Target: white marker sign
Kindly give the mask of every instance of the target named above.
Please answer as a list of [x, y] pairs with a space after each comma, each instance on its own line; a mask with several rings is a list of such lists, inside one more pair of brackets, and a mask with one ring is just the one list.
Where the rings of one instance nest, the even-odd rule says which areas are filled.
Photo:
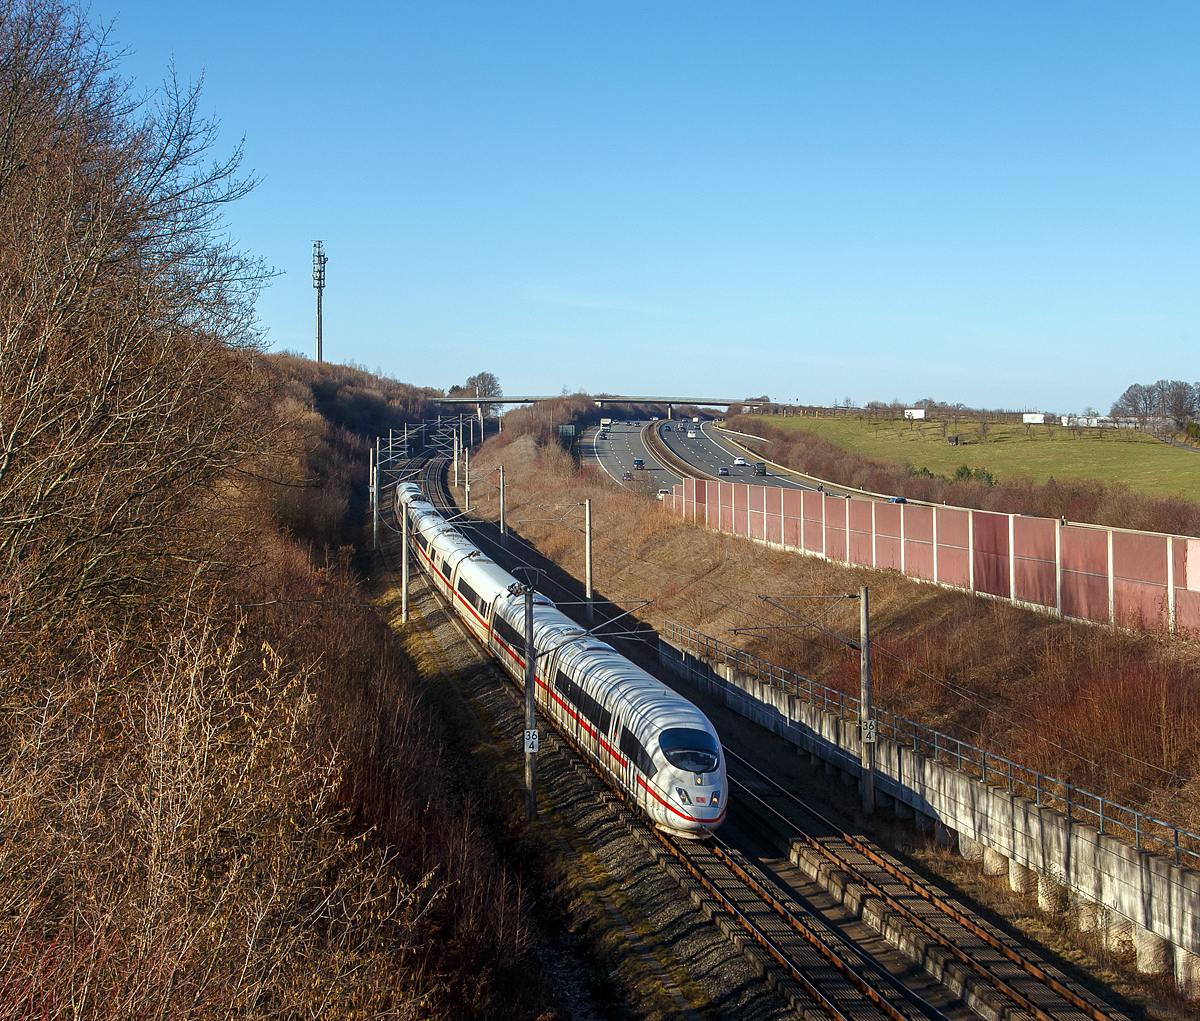
[[537, 753], [539, 749], [539, 735], [536, 729], [530, 730], [528, 729], [524, 731], [524, 751], [527, 753]]
[[861, 722], [862, 741], [865, 743], [877, 743], [877, 722], [873, 719], [869, 719]]

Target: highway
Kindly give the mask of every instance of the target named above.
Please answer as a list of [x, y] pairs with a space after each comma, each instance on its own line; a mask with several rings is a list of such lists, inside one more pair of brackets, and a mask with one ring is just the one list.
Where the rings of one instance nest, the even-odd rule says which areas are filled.
[[[712, 422], [693, 423], [683, 422], [655, 423], [663, 443], [677, 456], [695, 468], [699, 474], [718, 478], [720, 466], [729, 468], [729, 481], [784, 488], [811, 489], [816, 487], [803, 484], [793, 478], [778, 475], [769, 467], [767, 477], [753, 475], [754, 455], [740, 453], [727, 444], [714, 429]], [[748, 463], [743, 466], [736, 466], [733, 461], [740, 456], [744, 456]], [[748, 440], [746, 446], [753, 450], [753, 444]], [[689, 432], [696, 432], [693, 438]]]
[[[592, 427], [586, 430], [581, 441], [581, 452], [585, 464], [595, 460], [618, 484], [655, 493], [661, 489], [671, 490], [674, 485], [683, 482], [680, 477], [662, 466], [645, 447], [641, 438], [641, 426], [613, 423], [607, 429], [608, 439], [599, 439], [600, 427]], [[634, 471], [634, 458], [644, 459], [645, 470]], [[625, 472], [632, 474], [632, 480], [622, 480]]]

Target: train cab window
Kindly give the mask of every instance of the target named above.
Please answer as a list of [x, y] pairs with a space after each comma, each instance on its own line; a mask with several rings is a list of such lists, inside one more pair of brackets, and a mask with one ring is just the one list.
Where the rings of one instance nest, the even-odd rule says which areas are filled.
[[556, 676], [555, 687], [566, 700], [573, 704], [586, 719], [602, 734], [607, 734], [611, 721], [611, 713], [598, 701], [582, 689], [583, 688], [560, 670]]
[[513, 653], [523, 657], [525, 649], [525, 637], [497, 614], [493, 624], [493, 631], [512, 649]]
[[712, 772], [717, 769], [719, 762], [719, 750], [713, 737], [706, 732], [687, 728], [671, 728], [663, 731], [660, 740], [660, 746], [669, 763], [679, 769], [694, 773]]
[[620, 743], [620, 749], [634, 764], [642, 773], [648, 776], [652, 775], [655, 771], [652, 759], [638, 740], [628, 729], [624, 728], [622, 732]]

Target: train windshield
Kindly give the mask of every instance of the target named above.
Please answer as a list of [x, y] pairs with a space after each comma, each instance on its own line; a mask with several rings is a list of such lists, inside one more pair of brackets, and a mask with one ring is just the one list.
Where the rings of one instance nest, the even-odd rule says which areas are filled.
[[717, 769], [719, 762], [719, 752], [716, 742], [712, 736], [703, 731], [684, 728], [671, 728], [663, 731], [660, 740], [660, 746], [669, 763], [679, 769], [695, 773], [711, 772]]

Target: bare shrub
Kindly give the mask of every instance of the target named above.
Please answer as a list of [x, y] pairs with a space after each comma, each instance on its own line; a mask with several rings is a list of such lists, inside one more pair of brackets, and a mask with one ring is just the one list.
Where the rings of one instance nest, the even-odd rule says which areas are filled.
[[493, 842], [446, 759], [446, 743], [423, 699], [415, 669], [370, 608], [353, 572], [347, 533], [361, 504], [366, 440], [351, 429], [421, 412], [425, 393], [344, 369], [287, 375], [287, 360], [262, 357], [253, 325], [253, 300], [268, 271], [228, 245], [219, 211], [251, 187], [236, 152], [211, 163], [216, 127], [197, 115], [198, 93], [170, 80], [150, 104], [135, 100], [116, 74], [115, 52], [78, 9], [46, 0], [0, 2], [0, 521], [0, 633], [5, 679], [0, 698], [0, 1017], [460, 1016], [537, 1014], [546, 1000], [520, 874], [505, 859], [507, 832]]
[[[203, 615], [167, 632], [156, 662], [138, 664], [129, 636], [98, 635], [78, 673], [64, 674], [48, 687], [41, 705], [6, 713], [0, 860], [6, 874], [0, 923], [0, 987], [6, 994], [2, 1017], [47, 1016], [70, 1010], [73, 1016], [206, 1016], [214, 1009], [260, 1009], [268, 1005], [285, 1013], [311, 1003], [314, 986], [336, 1015], [377, 999], [383, 988], [397, 1007], [418, 1005], [427, 990], [404, 983], [397, 968], [419, 947], [421, 918], [439, 894], [427, 878], [398, 885], [382, 848], [370, 851], [344, 832], [338, 798], [340, 767], [336, 754], [314, 759], [307, 739], [315, 706], [307, 675], [290, 671], [271, 646], [246, 651], [235, 633], [221, 644], [212, 619]], [[345, 954], [328, 954], [329, 943], [342, 945]]]

